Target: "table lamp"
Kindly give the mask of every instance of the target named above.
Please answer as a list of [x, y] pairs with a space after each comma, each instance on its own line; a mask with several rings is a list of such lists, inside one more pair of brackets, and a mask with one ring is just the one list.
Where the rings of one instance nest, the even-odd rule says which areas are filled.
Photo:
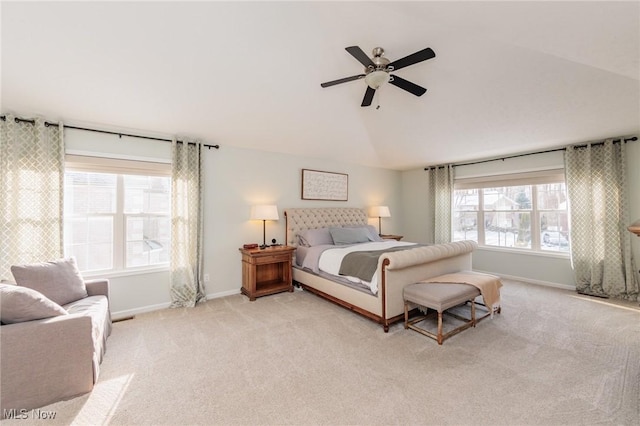
[[261, 250], [267, 247], [266, 242], [266, 220], [279, 220], [278, 211], [276, 205], [253, 205], [251, 211], [251, 215], [250, 219], [255, 220], [263, 220], [263, 243], [260, 247]]
[[384, 217], [391, 217], [390, 215], [390, 211], [388, 206], [374, 206], [370, 208], [369, 213], [369, 217], [377, 217], [379, 222], [379, 235], [382, 235], [381, 228], [381, 218]]

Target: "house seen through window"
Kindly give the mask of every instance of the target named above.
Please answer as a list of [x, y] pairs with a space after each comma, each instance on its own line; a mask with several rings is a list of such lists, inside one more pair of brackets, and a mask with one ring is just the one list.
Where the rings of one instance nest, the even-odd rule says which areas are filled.
[[64, 199], [64, 256], [75, 256], [80, 270], [84, 272], [130, 270], [169, 264], [171, 223], [171, 179], [167, 176], [98, 172], [69, 169], [65, 172]]
[[569, 231], [566, 188], [562, 176], [556, 175], [530, 179], [533, 183], [527, 184], [527, 179], [516, 179], [517, 185], [509, 185], [509, 180], [464, 183], [455, 187], [453, 199], [453, 241], [472, 240], [483, 246], [513, 248], [549, 252], [569, 252]]

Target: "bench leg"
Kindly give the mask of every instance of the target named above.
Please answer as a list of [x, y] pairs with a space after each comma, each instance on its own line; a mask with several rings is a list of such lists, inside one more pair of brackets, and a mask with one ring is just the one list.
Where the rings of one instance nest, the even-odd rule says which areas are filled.
[[408, 321], [409, 317], [408, 312], [408, 304], [406, 301], [404, 304], [404, 328], [407, 329], [408, 329]]
[[442, 345], [443, 339], [442, 328], [443, 330], [443, 320], [442, 315], [444, 314], [440, 311], [438, 311], [438, 322], [437, 337], [437, 341], [439, 345]]
[[471, 302], [471, 314], [472, 326], [475, 327], [476, 325], [476, 320], [475, 303], [473, 299], [469, 302]]

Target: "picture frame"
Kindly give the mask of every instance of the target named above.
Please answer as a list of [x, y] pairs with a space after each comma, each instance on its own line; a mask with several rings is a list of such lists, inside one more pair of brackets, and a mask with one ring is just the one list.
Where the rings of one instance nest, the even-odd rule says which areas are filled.
[[301, 199], [306, 200], [346, 201], [348, 201], [348, 174], [322, 171], [307, 169], [302, 169], [301, 190]]

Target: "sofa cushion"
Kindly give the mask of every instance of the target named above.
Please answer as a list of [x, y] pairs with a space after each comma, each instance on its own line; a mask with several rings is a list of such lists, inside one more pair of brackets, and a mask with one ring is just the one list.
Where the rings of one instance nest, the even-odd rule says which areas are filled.
[[106, 351], [106, 344], [107, 338], [111, 333], [111, 326], [112, 326], [109, 308], [109, 303], [107, 297], [102, 295], [88, 297], [65, 305], [64, 308], [71, 314], [85, 316], [91, 318], [92, 328], [92, 339], [94, 346], [93, 354], [94, 382], [97, 381], [99, 374], [99, 366]]
[[63, 305], [87, 297], [86, 287], [84, 281], [79, 271], [74, 257], [66, 259], [32, 264], [11, 266], [11, 271], [18, 285], [36, 290], [58, 304]]
[[47, 318], [69, 314], [66, 310], [37, 291], [30, 288], [7, 284], [0, 284], [0, 319], [3, 324], [9, 324]]

